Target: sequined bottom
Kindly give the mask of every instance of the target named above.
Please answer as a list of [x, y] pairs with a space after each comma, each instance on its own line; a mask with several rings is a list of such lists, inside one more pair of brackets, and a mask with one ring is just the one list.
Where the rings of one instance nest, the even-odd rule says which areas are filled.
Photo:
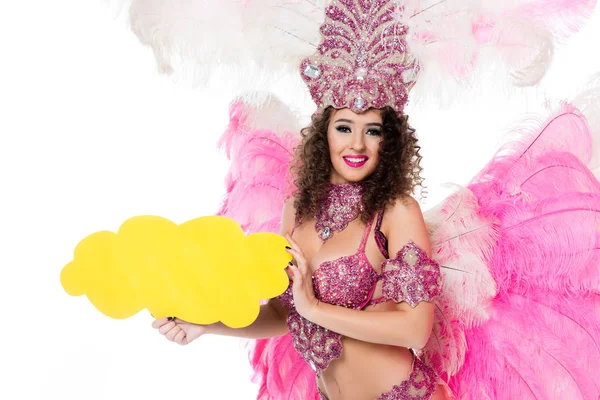
[[[398, 385], [394, 385], [392, 389], [376, 398], [375, 400], [429, 400], [435, 391], [439, 381], [438, 377], [432, 368], [427, 365], [413, 354], [413, 367], [409, 377]], [[320, 400], [329, 400], [320, 390], [319, 392]]]

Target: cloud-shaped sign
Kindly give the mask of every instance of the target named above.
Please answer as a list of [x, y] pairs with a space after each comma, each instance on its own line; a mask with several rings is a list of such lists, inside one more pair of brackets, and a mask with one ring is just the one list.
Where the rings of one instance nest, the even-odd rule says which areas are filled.
[[199, 324], [208, 324], [220, 321], [229, 327], [238, 328], [248, 326], [257, 318], [261, 300], [275, 297], [284, 292], [289, 282], [285, 269], [292, 256], [284, 248], [289, 243], [282, 237], [272, 233], [257, 233], [246, 236], [236, 221], [220, 216], [201, 217], [178, 225], [164, 218], [153, 216], [138, 216], [126, 220], [116, 233], [105, 231], [95, 233], [82, 240], [75, 249], [73, 261], [63, 268], [60, 278], [64, 291], [74, 296], [86, 295], [98, 310], [108, 316], [119, 319], [127, 318], [146, 308], [156, 317], [173, 316]]

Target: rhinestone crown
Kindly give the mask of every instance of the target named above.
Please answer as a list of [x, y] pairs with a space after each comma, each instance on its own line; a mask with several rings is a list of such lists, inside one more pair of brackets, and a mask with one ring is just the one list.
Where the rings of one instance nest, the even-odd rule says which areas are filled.
[[394, 13], [401, 12], [401, 7], [393, 0], [332, 0], [325, 12], [325, 20], [320, 29], [322, 40], [315, 53], [301, 62], [300, 71], [303, 79], [307, 85], [319, 113], [329, 106], [336, 108], [349, 108], [356, 112], [362, 112], [372, 107], [379, 109], [389, 105], [398, 112], [402, 111], [408, 100], [408, 93], [415, 83], [419, 69], [417, 62], [407, 50], [406, 36], [408, 28], [394, 20]]

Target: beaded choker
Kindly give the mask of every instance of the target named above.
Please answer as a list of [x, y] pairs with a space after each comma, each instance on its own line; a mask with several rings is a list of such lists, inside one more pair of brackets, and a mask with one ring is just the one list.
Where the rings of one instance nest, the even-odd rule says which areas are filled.
[[362, 201], [362, 188], [360, 184], [356, 183], [347, 183], [343, 184], [333, 185], [330, 186], [327, 198], [322, 206], [316, 215], [316, 223], [315, 228], [324, 242], [332, 237], [334, 232], [339, 232], [346, 228], [351, 221], [357, 218], [364, 208]]

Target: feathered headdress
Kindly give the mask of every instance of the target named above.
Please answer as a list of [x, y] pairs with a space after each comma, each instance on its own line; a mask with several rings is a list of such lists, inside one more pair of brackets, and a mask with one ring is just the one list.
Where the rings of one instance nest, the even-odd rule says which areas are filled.
[[[211, 77], [215, 71], [226, 69], [228, 81], [235, 81], [240, 93], [264, 88], [265, 81], [284, 71], [297, 80], [297, 70], [303, 59], [317, 50], [333, 68], [334, 52], [322, 53], [326, 46], [342, 47], [351, 42], [353, 46], [361, 46], [344, 34], [366, 33], [365, 42], [370, 38], [385, 46], [385, 58], [395, 66], [385, 74], [403, 82], [370, 94], [370, 89], [377, 86], [383, 77], [370, 75], [369, 67], [357, 67], [345, 59], [338, 58], [356, 79], [351, 95], [335, 95], [336, 90], [331, 90], [332, 104], [362, 105], [360, 97], [375, 104], [392, 103], [398, 107], [405, 102], [403, 91], [410, 88], [414, 60], [419, 69], [418, 87], [429, 88], [433, 86], [438, 94], [451, 82], [468, 82], [480, 60], [493, 60], [486, 69], [493, 66], [506, 70], [516, 86], [535, 85], [544, 75], [551, 61], [555, 44], [577, 31], [594, 9], [597, 0], [509, 0], [495, 1], [473, 0], [360, 0], [361, 11], [346, 8], [348, 1], [309, 0], [129, 0], [129, 18], [133, 30], [142, 42], [153, 49], [160, 71], [168, 74], [181, 69], [194, 71], [195, 78], [201, 82]], [[321, 72], [303, 63], [302, 76], [308, 79]], [[309, 85], [312, 96], [325, 100], [326, 91]], [[345, 17], [359, 22], [355, 29], [343, 27]], [[373, 30], [360, 20], [365, 10], [372, 20]], [[326, 10], [339, 10], [326, 16], [333, 24], [323, 25]], [[370, 10], [373, 5], [382, 6], [380, 15]], [[394, 54], [398, 61], [389, 57]]]

